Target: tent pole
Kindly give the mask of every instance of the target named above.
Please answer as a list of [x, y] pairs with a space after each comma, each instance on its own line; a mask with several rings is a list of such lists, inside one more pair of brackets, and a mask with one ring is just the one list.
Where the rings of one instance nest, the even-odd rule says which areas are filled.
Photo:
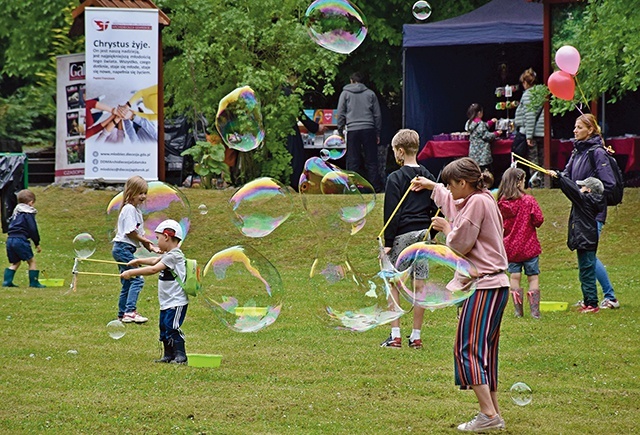
[[403, 48], [402, 53], [402, 96], [403, 94], [402, 103], [402, 128], [406, 128], [406, 98], [407, 100], [406, 91], [406, 48]]

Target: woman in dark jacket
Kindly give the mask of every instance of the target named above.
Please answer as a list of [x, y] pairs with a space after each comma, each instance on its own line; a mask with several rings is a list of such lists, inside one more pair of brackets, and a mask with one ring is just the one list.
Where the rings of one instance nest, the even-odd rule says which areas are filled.
[[[606, 155], [607, 151], [604, 147], [602, 138], [596, 118], [591, 114], [583, 114], [576, 119], [574, 130], [574, 148], [571, 156], [563, 172], [565, 176], [574, 181], [583, 180], [589, 177], [594, 177], [602, 181], [605, 192], [611, 190], [615, 184], [615, 178], [610, 166]], [[600, 308], [618, 308], [620, 304], [616, 297], [605, 267], [600, 260], [596, 257], [596, 277], [602, 288], [604, 296]], [[607, 212], [606, 208], [596, 216], [599, 236], [605, 223]], [[592, 154], [593, 158], [588, 154]]]

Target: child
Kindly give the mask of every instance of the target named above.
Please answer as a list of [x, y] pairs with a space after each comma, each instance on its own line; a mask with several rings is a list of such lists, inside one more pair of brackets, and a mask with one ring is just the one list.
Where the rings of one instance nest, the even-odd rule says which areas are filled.
[[567, 245], [570, 250], [577, 250], [579, 273], [579, 278], [583, 295], [583, 301], [580, 305], [580, 313], [595, 313], [599, 312], [596, 282], [596, 254], [599, 236], [596, 216], [606, 208], [606, 201], [603, 195], [604, 185], [599, 179], [592, 177], [574, 182], [562, 172], [557, 172], [560, 183], [560, 187], [562, 191], [572, 203], [569, 220]]
[[[497, 398], [498, 372], [498, 349], [502, 316], [509, 297], [509, 279], [505, 273], [508, 263], [503, 241], [503, 222], [497, 203], [490, 192], [486, 188], [487, 178], [473, 158], [464, 157], [447, 164], [442, 172], [442, 179], [447, 186], [419, 176], [412, 181], [412, 189], [418, 191], [424, 189], [433, 190], [432, 198], [452, 223], [441, 217], [433, 217], [433, 228], [446, 234], [446, 245], [466, 256], [476, 267], [478, 272], [477, 289], [462, 305], [454, 344], [455, 376], [456, 383], [462, 389], [472, 388], [480, 405], [480, 412], [474, 419], [458, 426], [458, 430], [478, 432], [505, 428], [505, 423], [500, 414]], [[460, 276], [456, 275], [454, 281], [465, 280]]]
[[[595, 117], [590, 113], [579, 115], [574, 124], [574, 148], [563, 172], [573, 181], [594, 177], [602, 181], [606, 191], [612, 189], [615, 184], [615, 178], [607, 159], [600, 128]], [[596, 257], [596, 278], [602, 287], [603, 299], [600, 308], [609, 309], [615, 309], [620, 307], [620, 303], [615, 294], [613, 286], [610, 280], [606, 269], [600, 259]], [[607, 210], [605, 206], [605, 210], [597, 215], [598, 230], [599, 236], [606, 222]]]
[[185, 364], [187, 360], [185, 349], [185, 336], [180, 328], [184, 321], [188, 306], [188, 297], [176, 277], [176, 274], [182, 282], [186, 281], [185, 257], [179, 247], [183, 237], [183, 232], [178, 222], [169, 219], [161, 222], [155, 230], [158, 237], [158, 246], [163, 255], [156, 257], [134, 259], [128, 263], [128, 266], [146, 265], [146, 267], [125, 270], [121, 274], [122, 279], [127, 280], [135, 276], [145, 276], [159, 273], [158, 288], [158, 296], [160, 307], [159, 325], [160, 331], [159, 340], [163, 343], [164, 351], [164, 356], [155, 362]]
[[[430, 226], [432, 217], [437, 209], [427, 192], [411, 192], [405, 200], [401, 208], [393, 217], [387, 226], [384, 233], [384, 252], [389, 255], [390, 262], [394, 265], [403, 249], [412, 244], [423, 240], [426, 228]], [[411, 184], [411, 180], [419, 175], [431, 180], [435, 180], [432, 174], [425, 168], [417, 163], [416, 157], [418, 152], [420, 142], [418, 133], [408, 129], [401, 129], [393, 138], [391, 143], [396, 161], [401, 167], [388, 176], [385, 189], [384, 210], [384, 222], [388, 222], [400, 200]], [[422, 349], [421, 330], [424, 314], [424, 308], [416, 306], [413, 309], [413, 328], [409, 340], [409, 347], [415, 349]], [[401, 348], [400, 319], [391, 322], [391, 335], [382, 343], [381, 347]], [[426, 279], [428, 271], [424, 270], [417, 270], [415, 274], [416, 280]], [[399, 294], [397, 287], [391, 286], [391, 295], [397, 301]]]
[[17, 287], [13, 282], [14, 276], [22, 261], [26, 261], [29, 268], [29, 287], [40, 288], [46, 287], [39, 282], [39, 272], [29, 240], [32, 240], [38, 253], [41, 253], [40, 238], [35, 217], [37, 211], [34, 207], [36, 199], [35, 194], [26, 188], [17, 192], [17, 199], [18, 203], [15, 208], [11, 217], [8, 228], [8, 237], [6, 243], [6, 248], [8, 259], [11, 264], [4, 272], [3, 287]]
[[[128, 263], [134, 258], [134, 254], [141, 243], [148, 251], [159, 253], [158, 248], [152, 245], [150, 241], [144, 237], [143, 217], [139, 207], [146, 199], [148, 188], [147, 182], [141, 176], [132, 176], [126, 181], [123, 194], [123, 206], [119, 213], [117, 225], [117, 233], [113, 240], [112, 256], [118, 263]], [[137, 300], [144, 284], [143, 278], [135, 278], [130, 280], [121, 280], [122, 286], [119, 298], [118, 309], [118, 318], [125, 323], [147, 323], [148, 318], [141, 316], [137, 311]], [[122, 264], [118, 266], [120, 274], [129, 267]]]
[[525, 193], [526, 172], [519, 168], [509, 168], [504, 173], [497, 193], [498, 205], [504, 221], [504, 243], [509, 264], [511, 294], [513, 298], [516, 317], [523, 317], [523, 290], [520, 286], [522, 268], [527, 276], [529, 290], [527, 294], [532, 318], [540, 318], [539, 303], [540, 299], [539, 280], [539, 256], [542, 251], [535, 229], [540, 227], [544, 221], [542, 212], [535, 198]]
[[472, 103], [467, 111], [468, 120], [465, 125], [465, 131], [470, 133], [469, 139], [470, 143], [469, 148], [469, 157], [475, 160], [479, 165], [482, 171], [486, 170], [491, 171], [491, 165], [493, 161], [491, 150], [491, 142], [503, 133], [499, 130], [490, 133], [490, 129], [494, 127], [496, 119], [493, 119], [487, 123], [482, 120], [483, 114], [483, 107], [477, 103]]

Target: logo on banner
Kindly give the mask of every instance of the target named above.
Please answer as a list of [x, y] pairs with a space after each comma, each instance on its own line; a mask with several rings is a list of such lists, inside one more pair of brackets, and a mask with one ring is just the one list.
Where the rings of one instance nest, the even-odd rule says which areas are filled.
[[108, 29], [110, 22], [107, 20], [98, 19], [94, 19], [93, 22], [94, 26], [97, 31], [104, 31]]
[[69, 80], [73, 81], [74, 80], [85, 80], [85, 62], [72, 62], [69, 66]]

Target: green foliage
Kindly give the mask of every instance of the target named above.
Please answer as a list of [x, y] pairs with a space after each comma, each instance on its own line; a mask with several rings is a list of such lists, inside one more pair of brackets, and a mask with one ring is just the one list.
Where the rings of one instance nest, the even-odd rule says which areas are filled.
[[83, 52], [83, 39], [73, 40], [67, 35], [72, 22], [71, 13], [78, 3], [72, 0], [55, 0], [14, 2], [10, 0], [0, 0], [0, 45], [0, 120], [0, 136], [15, 139], [24, 144], [51, 144], [55, 143], [56, 91], [56, 55]]
[[[597, 0], [569, 5], [554, 6], [557, 11], [554, 15], [553, 53], [563, 45], [573, 45], [581, 54], [581, 65], [576, 77], [576, 101], [586, 102], [598, 99], [605, 92], [609, 97], [609, 102], [615, 102], [626, 93], [636, 91], [640, 83], [640, 9], [636, 3], [625, 0]], [[564, 113], [574, 108], [574, 104], [554, 99], [552, 106], [554, 113]]]
[[213, 179], [221, 177], [227, 182], [231, 181], [229, 166], [224, 162], [225, 158], [225, 147], [220, 143], [211, 143], [207, 141], [197, 141], [195, 145], [181, 153], [182, 156], [191, 156], [194, 161], [194, 171], [201, 176], [203, 188], [204, 187], [209, 189], [213, 187]]
[[[236, 88], [247, 85], [251, 87], [260, 99], [266, 135], [262, 146], [254, 151], [240, 154], [238, 165], [240, 169], [239, 182], [248, 181], [258, 176], [268, 176], [284, 181], [291, 175], [290, 156], [285, 147], [287, 136], [291, 133], [302, 106], [301, 97], [305, 91], [315, 89], [318, 84], [330, 82], [335, 76], [340, 55], [321, 48], [311, 41], [301, 19], [307, 5], [307, 1], [291, 0], [243, 1], [236, 2], [201, 0], [186, 2], [175, 0], [166, 0], [158, 3], [172, 18], [172, 24], [164, 30], [163, 41], [168, 59], [165, 65], [165, 95], [168, 114], [203, 114], [211, 123], [216, 117], [219, 101]], [[284, 95], [285, 87], [293, 92], [289, 96]], [[322, 91], [332, 94], [334, 89], [328, 87]]]

